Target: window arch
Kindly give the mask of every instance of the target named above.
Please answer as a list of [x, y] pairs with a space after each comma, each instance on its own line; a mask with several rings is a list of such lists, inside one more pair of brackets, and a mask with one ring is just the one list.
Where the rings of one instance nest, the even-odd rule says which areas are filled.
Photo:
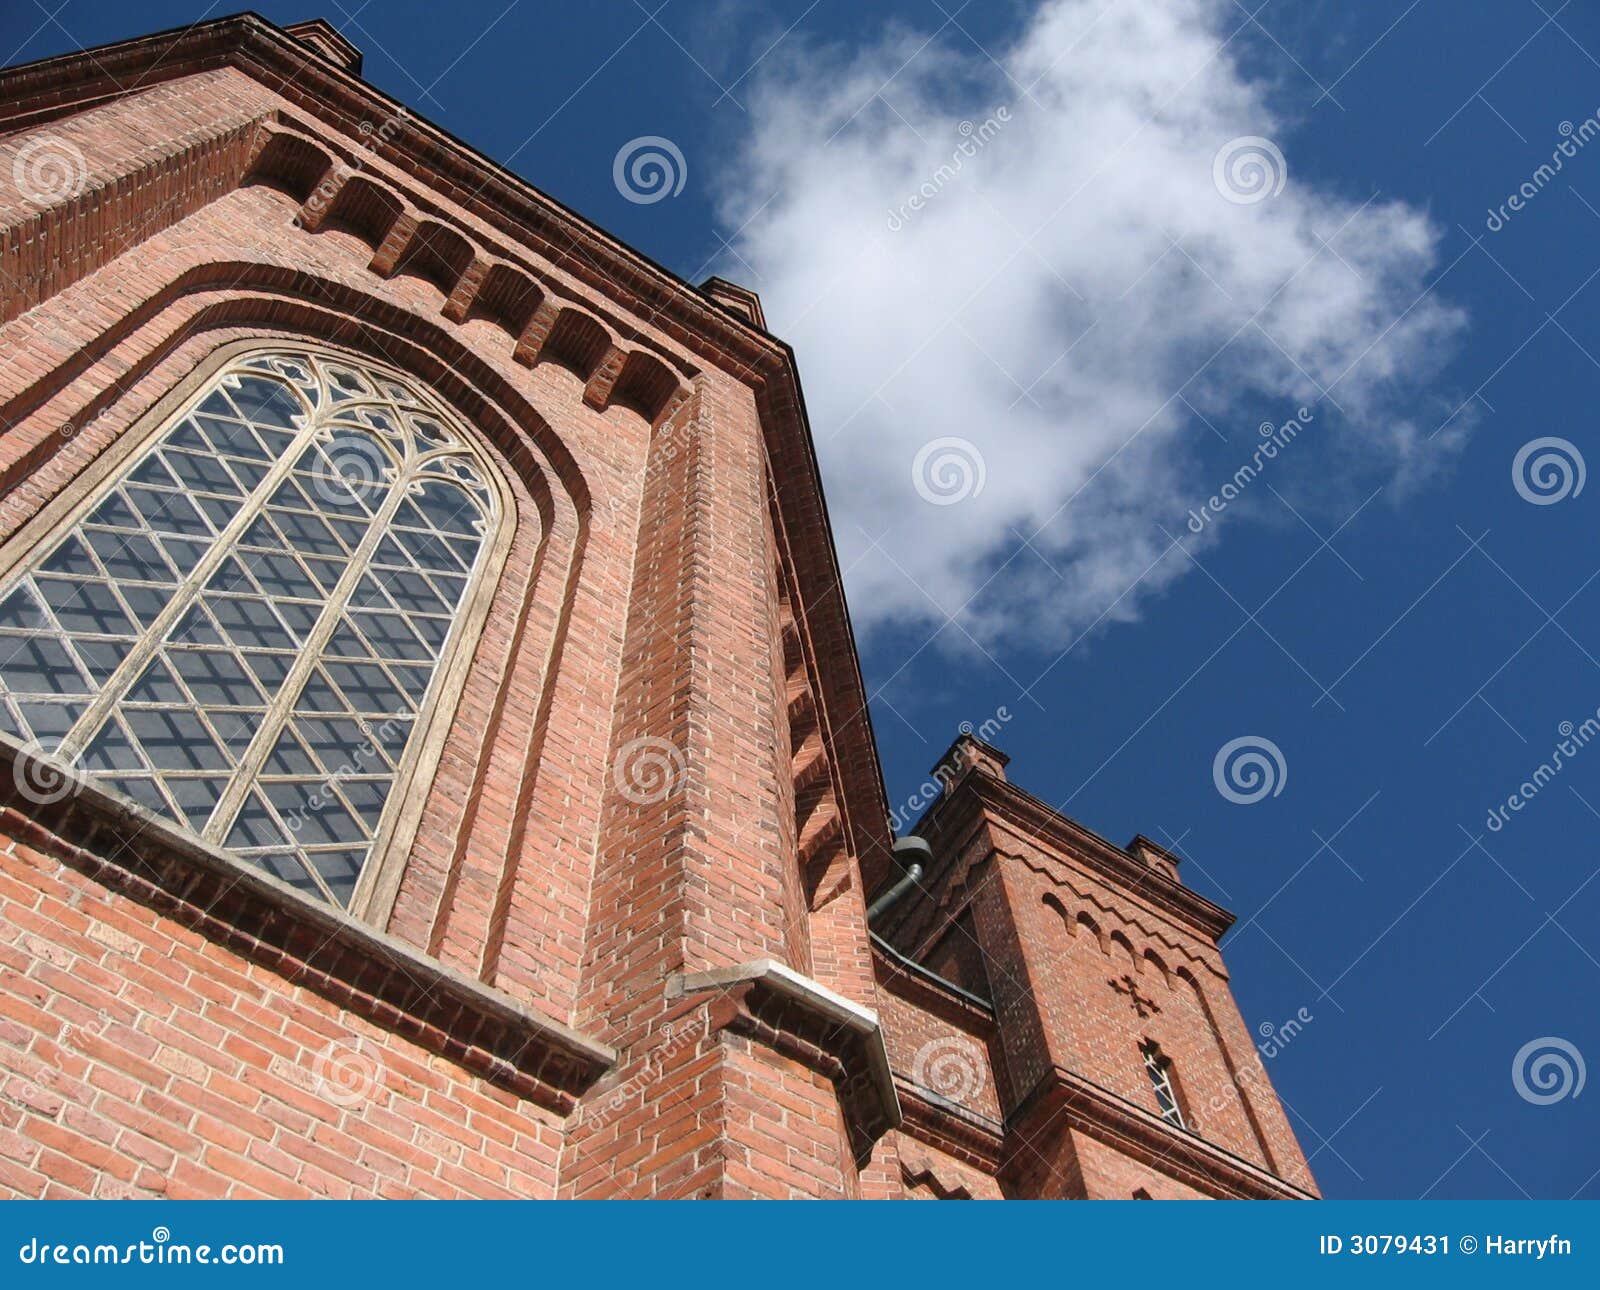
[[117, 470], [41, 537], [23, 536], [27, 548], [0, 586], [0, 727], [84, 776], [310, 894], [345, 908], [363, 909], [377, 884], [372, 861], [390, 838], [449, 664], [498, 536], [503, 503], [493, 471], [457, 424], [404, 376], [341, 355], [286, 344], [235, 352]]
[[1140, 1048], [1142, 1058], [1162, 1119], [1179, 1128], [1189, 1127], [1172, 1062], [1154, 1041], [1146, 1041]]

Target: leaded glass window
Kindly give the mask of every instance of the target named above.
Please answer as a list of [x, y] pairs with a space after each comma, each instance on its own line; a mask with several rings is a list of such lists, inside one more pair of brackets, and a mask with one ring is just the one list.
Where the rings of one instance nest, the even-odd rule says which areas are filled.
[[277, 347], [236, 358], [204, 384], [157, 436], [39, 546], [0, 591], [0, 726], [91, 779], [308, 892], [347, 908], [384, 827], [414, 733], [430, 709], [444, 657], [493, 537], [500, 506], [485, 466], [449, 417], [403, 377], [327, 353]]

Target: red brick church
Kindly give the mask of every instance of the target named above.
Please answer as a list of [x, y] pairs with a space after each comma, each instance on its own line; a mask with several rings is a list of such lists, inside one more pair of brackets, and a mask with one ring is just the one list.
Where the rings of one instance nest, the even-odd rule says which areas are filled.
[[894, 838], [795, 363], [746, 289], [680, 280], [363, 82], [360, 53], [321, 20], [283, 28], [248, 14], [0, 71], [0, 1194], [56, 1197], [1311, 1197], [1316, 1186], [1232, 997], [1217, 943], [1231, 916], [1182, 884], [1177, 856], [1142, 837], [1114, 846], [1009, 781], [1001, 752], [965, 735], [939, 766], [940, 795], [907, 838]]

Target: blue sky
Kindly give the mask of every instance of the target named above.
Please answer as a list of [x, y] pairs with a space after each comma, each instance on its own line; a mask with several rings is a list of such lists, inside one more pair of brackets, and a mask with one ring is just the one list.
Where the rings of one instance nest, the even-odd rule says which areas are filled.
[[[1600, 1092], [1538, 1104], [1517, 1094], [1513, 1061], [1528, 1042], [1551, 1037], [1598, 1061], [1600, 746], [1564, 754], [1561, 771], [1493, 831], [1487, 819], [1600, 704], [1600, 485], [1540, 497], [1537, 439], [1600, 466], [1600, 140], [1582, 127], [1600, 108], [1600, 15], [1556, 0], [1195, 3], [1138, 23], [1114, 3], [629, 3], [449, 6], [332, 0], [321, 11], [365, 51], [367, 79], [685, 277], [721, 272], [763, 292], [773, 330], [796, 342], [844, 554], [891, 801], [912, 796], [960, 723], [997, 719], [1014, 780], [1119, 843], [1142, 831], [1182, 852], [1186, 881], [1241, 916], [1224, 949], [1251, 1029], [1312, 1017], [1268, 1066], [1330, 1197], [1600, 1197]], [[17, 63], [199, 19], [201, 3], [46, 0], [0, 13], [0, 51]], [[612, 179], [618, 149], [644, 135], [669, 139], [685, 160], [682, 191], [656, 202], [630, 201]], [[1213, 763], [1224, 746], [1247, 736], [1277, 749], [1276, 792], [1243, 804], [1220, 791]], [[1301, 406], [1311, 415], [1226, 507], [1195, 515]], [[1220, 149], [1252, 135], [1266, 175], [1213, 170]], [[298, 3], [259, 7], [277, 22], [314, 16]], [[1566, 139], [1560, 170], [1534, 178]], [[1527, 182], [1533, 195], [1490, 219]]]

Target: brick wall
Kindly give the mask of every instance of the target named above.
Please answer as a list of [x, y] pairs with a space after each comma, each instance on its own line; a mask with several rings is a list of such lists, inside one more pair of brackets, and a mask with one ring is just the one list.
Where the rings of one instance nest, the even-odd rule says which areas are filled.
[[0, 819], [0, 1189], [14, 1195], [56, 1197], [548, 1196], [554, 1192], [561, 1118], [459, 1068], [110, 890], [17, 837], [15, 816]]
[[890, 1055], [895, 1070], [914, 1086], [998, 1125], [1004, 1117], [991, 1057], [987, 1025], [974, 1024], [975, 1018], [954, 1016], [956, 1005], [941, 1008], [906, 998], [893, 988], [879, 991]]
[[[145, 94], [94, 101], [6, 139], [0, 162], [49, 151], [81, 165], [69, 191], [5, 194], [7, 370], [0, 374], [0, 539], [10, 538], [45, 505], [84, 487], [92, 463], [182, 381], [239, 342], [277, 339], [340, 346], [418, 376], [465, 417], [497, 460], [514, 500], [507, 554], [385, 930], [453, 970], [621, 1046], [622, 1057], [570, 1122], [374, 1025], [37, 854], [18, 876], [1, 1050], [11, 1190], [37, 1195], [58, 1172], [81, 1191], [128, 1185], [177, 1193], [553, 1194], [565, 1141], [570, 1194], [770, 1191], [854, 1194], [859, 1187], [832, 1078], [743, 1035], [711, 1027], [695, 1049], [673, 1046], [663, 991], [668, 973], [770, 956], [808, 972], [811, 917], [796, 863], [776, 586], [777, 527], [750, 360], [652, 322], [624, 282], [561, 272], [535, 237], [521, 244], [475, 206], [417, 185], [410, 158], [308, 114], [304, 87], [287, 99], [247, 65], [206, 66], [204, 49]], [[349, 1107], [319, 1096], [317, 1057], [327, 1045], [348, 1047], [360, 1075], [374, 1062], [386, 1082]], [[173, 1140], [140, 1169], [141, 1134], [107, 1130], [94, 1076], [146, 1108], [138, 1123]], [[655, 801], [629, 790], [629, 755], [643, 738], [665, 759], [671, 791]], [[103, 1037], [77, 1029], [84, 992], [108, 1014]], [[636, 1117], [587, 1111], [616, 1101], [638, 1099]], [[340, 102], [345, 124], [383, 115]]]

